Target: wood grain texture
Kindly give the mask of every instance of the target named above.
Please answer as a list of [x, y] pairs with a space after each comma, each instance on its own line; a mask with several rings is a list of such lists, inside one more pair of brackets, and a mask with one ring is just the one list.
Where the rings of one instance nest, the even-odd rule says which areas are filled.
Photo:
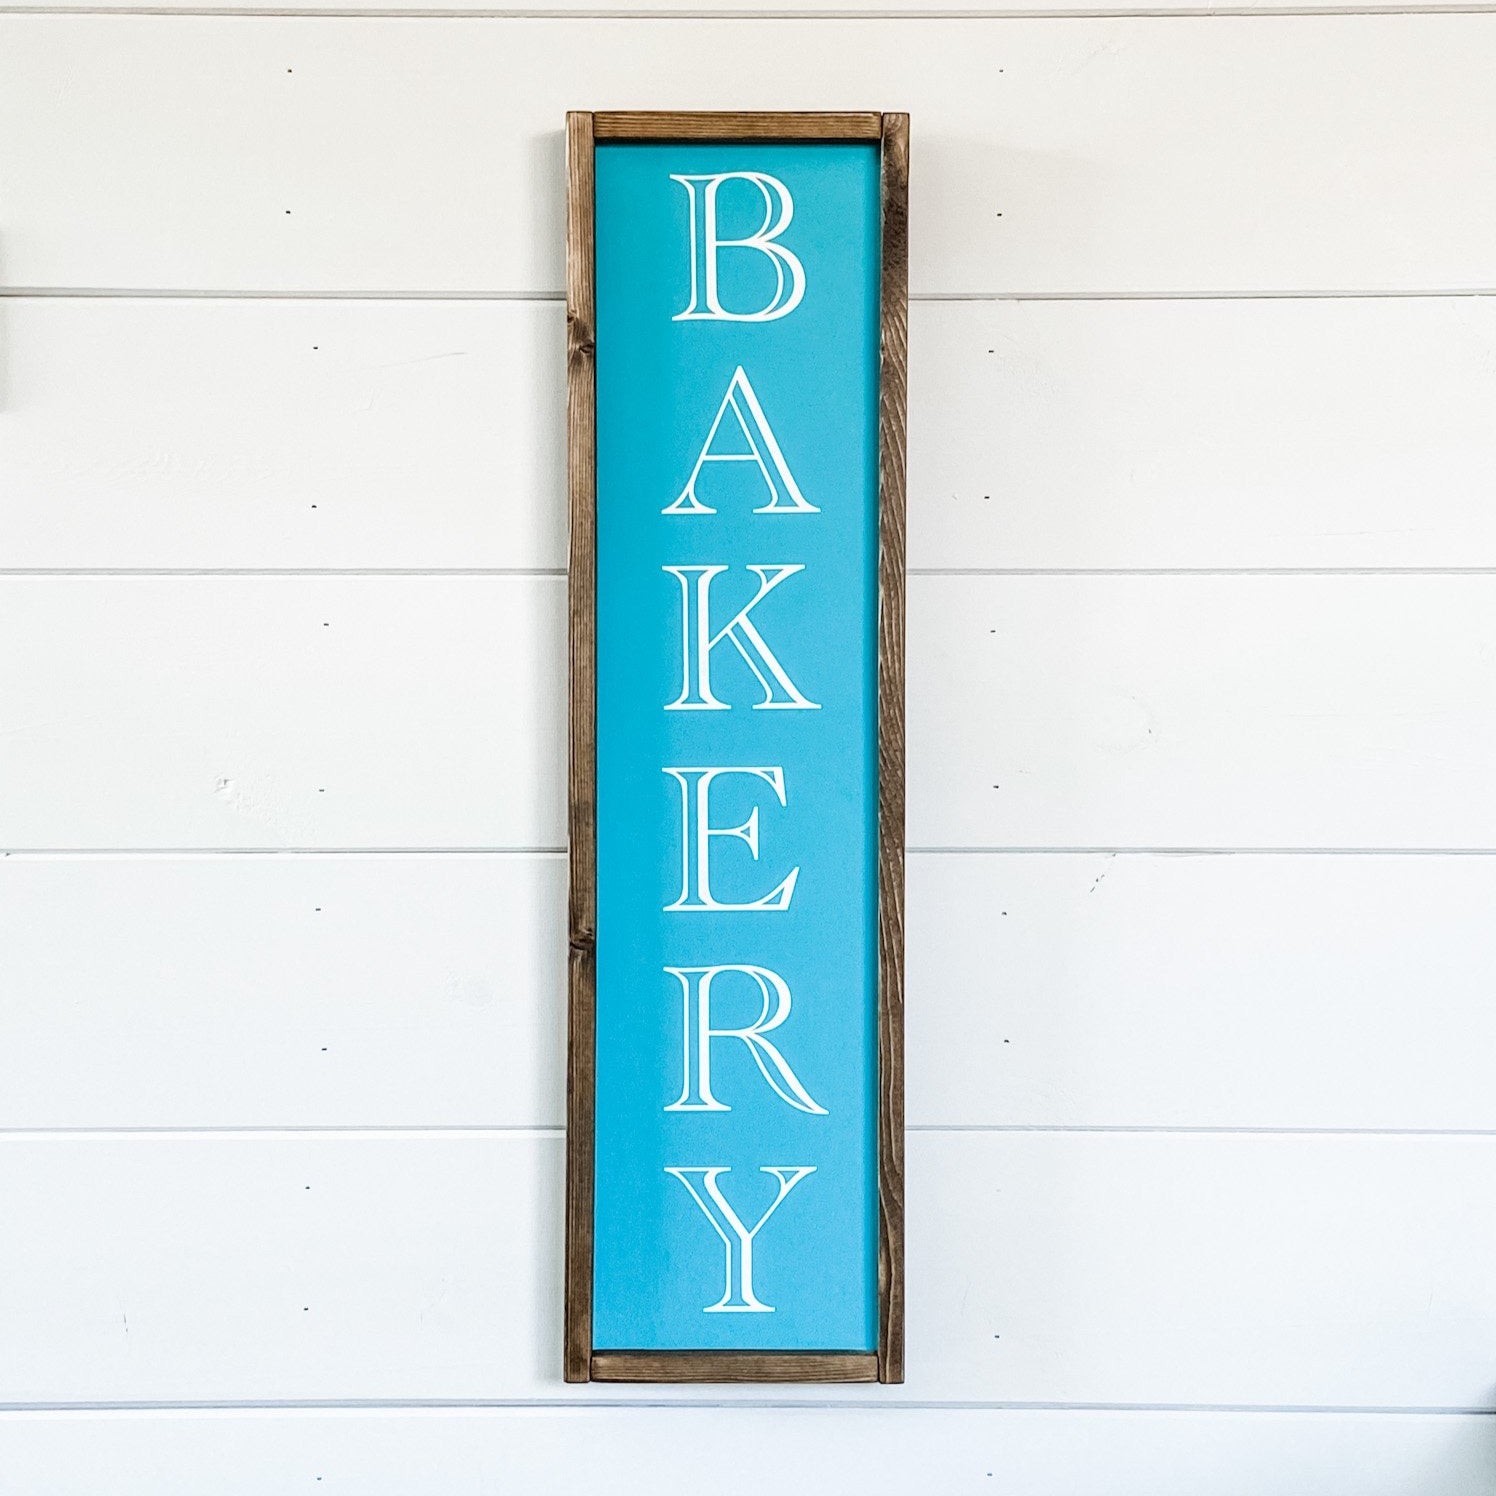
[[[568, 115], [568, 210], [567, 273], [569, 482], [571, 525], [569, 612], [571, 675], [570, 846], [571, 850], [565, 1374], [567, 1380], [747, 1382], [904, 1380], [903, 1195], [904, 661], [908, 303], [908, 114], [572, 113]], [[876, 1355], [833, 1353], [590, 1352], [595, 1149], [596, 861], [596, 429], [593, 151], [595, 140], [881, 140], [878, 652], [878, 1088], [876, 1125], [878, 1188], [878, 1343]]]
[[601, 140], [814, 141], [859, 140], [877, 141], [881, 136], [883, 116], [875, 112], [643, 112], [615, 111], [594, 114], [594, 137]]
[[568, 603], [570, 692], [568, 831], [569, 857], [568, 1028], [564, 1376], [569, 1383], [588, 1380], [591, 1354], [595, 1129], [596, 847], [596, 485], [594, 164], [592, 116], [574, 111], [567, 116], [567, 293], [568, 467], [570, 534]]
[[608, 1351], [593, 1353], [591, 1367], [592, 1380], [606, 1382], [661, 1383], [867, 1383], [879, 1380], [879, 1358], [874, 1354], [802, 1352], [710, 1352], [706, 1351], [652, 1352]]
[[904, 1381], [904, 855], [905, 833], [905, 566], [906, 562], [909, 115], [893, 112], [883, 117], [881, 164], [882, 225], [880, 302], [878, 671], [878, 1099], [879, 1299], [878, 1380], [890, 1384]]

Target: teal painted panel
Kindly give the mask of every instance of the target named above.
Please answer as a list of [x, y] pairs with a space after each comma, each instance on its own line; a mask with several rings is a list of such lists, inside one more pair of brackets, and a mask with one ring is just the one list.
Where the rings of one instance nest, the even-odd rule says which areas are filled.
[[876, 1345], [876, 692], [879, 157], [873, 144], [618, 143], [596, 147], [598, 510], [598, 917], [594, 1345], [600, 1349], [872, 1350]]

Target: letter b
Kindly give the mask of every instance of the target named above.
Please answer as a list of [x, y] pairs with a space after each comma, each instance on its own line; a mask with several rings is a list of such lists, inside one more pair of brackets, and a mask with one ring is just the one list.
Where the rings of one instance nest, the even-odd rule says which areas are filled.
[[[720, 320], [749, 322], [778, 320], [797, 308], [805, 292], [805, 273], [800, 259], [778, 241], [793, 218], [793, 199], [783, 181], [762, 172], [740, 171], [714, 174], [670, 176], [686, 189], [689, 208], [689, 241], [691, 261], [691, 298], [687, 309], [677, 314], [672, 320]], [[775, 292], [766, 305], [755, 311], [730, 311], [723, 307], [719, 297], [718, 255], [727, 248], [759, 252], [769, 258], [776, 276]], [[764, 214], [760, 228], [745, 237], [729, 239], [719, 236], [717, 196], [722, 183], [732, 180], [751, 182], [763, 196]]]

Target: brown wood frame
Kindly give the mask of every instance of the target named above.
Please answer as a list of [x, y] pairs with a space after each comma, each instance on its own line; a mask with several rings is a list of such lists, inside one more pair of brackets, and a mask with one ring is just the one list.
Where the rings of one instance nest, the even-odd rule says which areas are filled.
[[[902, 1382], [904, 1378], [904, 933], [907, 280], [909, 116], [901, 112], [763, 113], [571, 112], [567, 117], [567, 376], [568, 380], [570, 761], [569, 766], [569, 961], [564, 1372], [567, 1382]], [[880, 144], [882, 205], [879, 436], [878, 762], [878, 1343], [876, 1353], [593, 1351], [592, 1298], [595, 1143], [596, 821], [596, 495], [594, 143], [598, 140], [681, 140], [876, 141]]]

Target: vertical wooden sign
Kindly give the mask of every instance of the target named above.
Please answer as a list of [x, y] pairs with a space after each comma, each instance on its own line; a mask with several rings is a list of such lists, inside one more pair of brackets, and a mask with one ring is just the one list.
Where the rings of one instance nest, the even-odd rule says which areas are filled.
[[901, 1381], [903, 1376], [902, 1139], [904, 469], [908, 116], [896, 114], [577, 114], [569, 116], [568, 321], [571, 548], [570, 1012], [565, 1370], [568, 1381]]

